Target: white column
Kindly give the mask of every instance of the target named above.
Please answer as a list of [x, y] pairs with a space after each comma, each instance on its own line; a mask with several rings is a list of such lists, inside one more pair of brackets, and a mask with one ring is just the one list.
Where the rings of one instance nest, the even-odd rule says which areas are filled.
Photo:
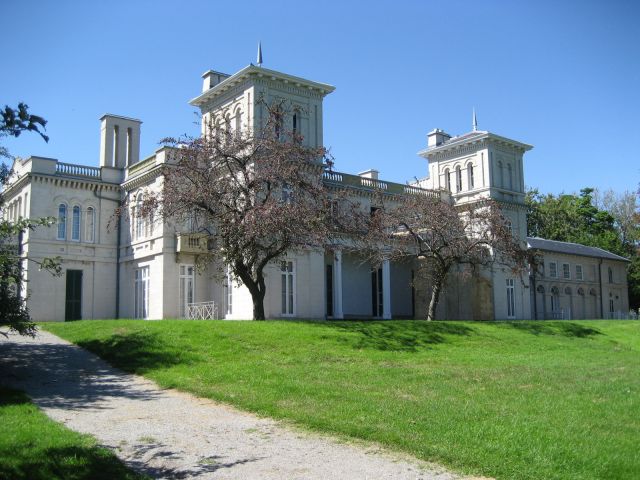
[[390, 263], [388, 259], [384, 259], [382, 263], [382, 281], [383, 303], [383, 319], [391, 319], [391, 303], [390, 280]]
[[342, 251], [337, 249], [334, 253], [333, 272], [333, 318], [338, 319], [344, 319], [342, 295]]

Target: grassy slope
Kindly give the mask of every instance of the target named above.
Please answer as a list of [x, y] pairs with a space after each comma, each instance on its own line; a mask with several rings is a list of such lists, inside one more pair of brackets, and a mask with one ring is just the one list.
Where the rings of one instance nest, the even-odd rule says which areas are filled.
[[57, 479], [72, 480], [89, 479], [93, 480], [130, 479], [140, 479], [145, 478], [130, 471], [107, 449], [96, 446], [96, 441], [92, 437], [71, 431], [51, 420], [28, 400], [26, 396], [20, 392], [0, 387], [0, 479], [50, 480]]
[[182, 389], [273, 417], [289, 419], [311, 428], [375, 441], [460, 470], [508, 479], [560, 478], [583, 479], [639, 478], [640, 472], [640, 322], [536, 322], [502, 323], [426, 322], [417, 321], [308, 323], [300, 322], [85, 321], [65, 324], [48, 324], [43, 327], [96, 352], [120, 368], [146, 375], [164, 386]]

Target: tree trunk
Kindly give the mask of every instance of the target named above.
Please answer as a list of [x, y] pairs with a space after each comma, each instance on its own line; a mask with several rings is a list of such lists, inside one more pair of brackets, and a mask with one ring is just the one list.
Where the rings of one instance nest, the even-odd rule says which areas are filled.
[[256, 273], [256, 279], [253, 278], [248, 268], [243, 265], [236, 263], [236, 270], [240, 278], [251, 294], [253, 306], [253, 320], [265, 320], [264, 303], [264, 299], [266, 291], [266, 288], [262, 271]]
[[435, 280], [434, 284], [432, 287], [432, 292], [428, 310], [427, 317], [427, 321], [431, 321], [435, 319], [436, 311], [442, 287], [442, 280]]
[[265, 320], [264, 305], [264, 294], [259, 295], [260, 298], [255, 298], [252, 294], [253, 306], [253, 320]]

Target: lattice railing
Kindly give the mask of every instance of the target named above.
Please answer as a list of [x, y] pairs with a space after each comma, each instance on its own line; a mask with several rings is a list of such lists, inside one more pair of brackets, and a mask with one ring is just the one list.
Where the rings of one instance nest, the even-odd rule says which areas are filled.
[[195, 319], [216, 320], [218, 319], [218, 315], [216, 303], [212, 301], [210, 302], [205, 302], [191, 303], [187, 304], [186, 315], [186, 319]]

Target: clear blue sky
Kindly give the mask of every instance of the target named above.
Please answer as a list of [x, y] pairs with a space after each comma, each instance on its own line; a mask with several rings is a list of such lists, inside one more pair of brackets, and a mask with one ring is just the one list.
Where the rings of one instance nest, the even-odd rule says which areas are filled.
[[377, 167], [384, 179], [400, 182], [427, 174], [426, 162], [415, 154], [426, 145], [426, 133], [437, 126], [455, 135], [470, 131], [472, 106], [478, 111], [479, 128], [536, 146], [525, 158], [526, 183], [545, 192], [574, 192], [585, 186], [636, 191], [640, 178], [640, 2], [632, 0], [586, 1], [364, 1], [360, 2], [246, 1], [54, 1], [6, 0], [0, 3], [0, 17], [5, 25], [0, 80], [0, 105], [24, 102], [48, 120], [49, 145], [33, 134], [4, 142], [15, 156], [43, 155], [65, 162], [97, 165], [99, 157], [99, 117], [106, 112], [143, 119], [141, 156], [150, 155], [164, 136], [197, 133], [193, 108], [186, 102], [201, 92], [201, 74], [209, 68], [232, 74], [255, 60], [257, 41], [262, 40], [265, 67], [337, 86], [325, 101], [325, 143], [335, 155], [337, 170], [354, 172]]

